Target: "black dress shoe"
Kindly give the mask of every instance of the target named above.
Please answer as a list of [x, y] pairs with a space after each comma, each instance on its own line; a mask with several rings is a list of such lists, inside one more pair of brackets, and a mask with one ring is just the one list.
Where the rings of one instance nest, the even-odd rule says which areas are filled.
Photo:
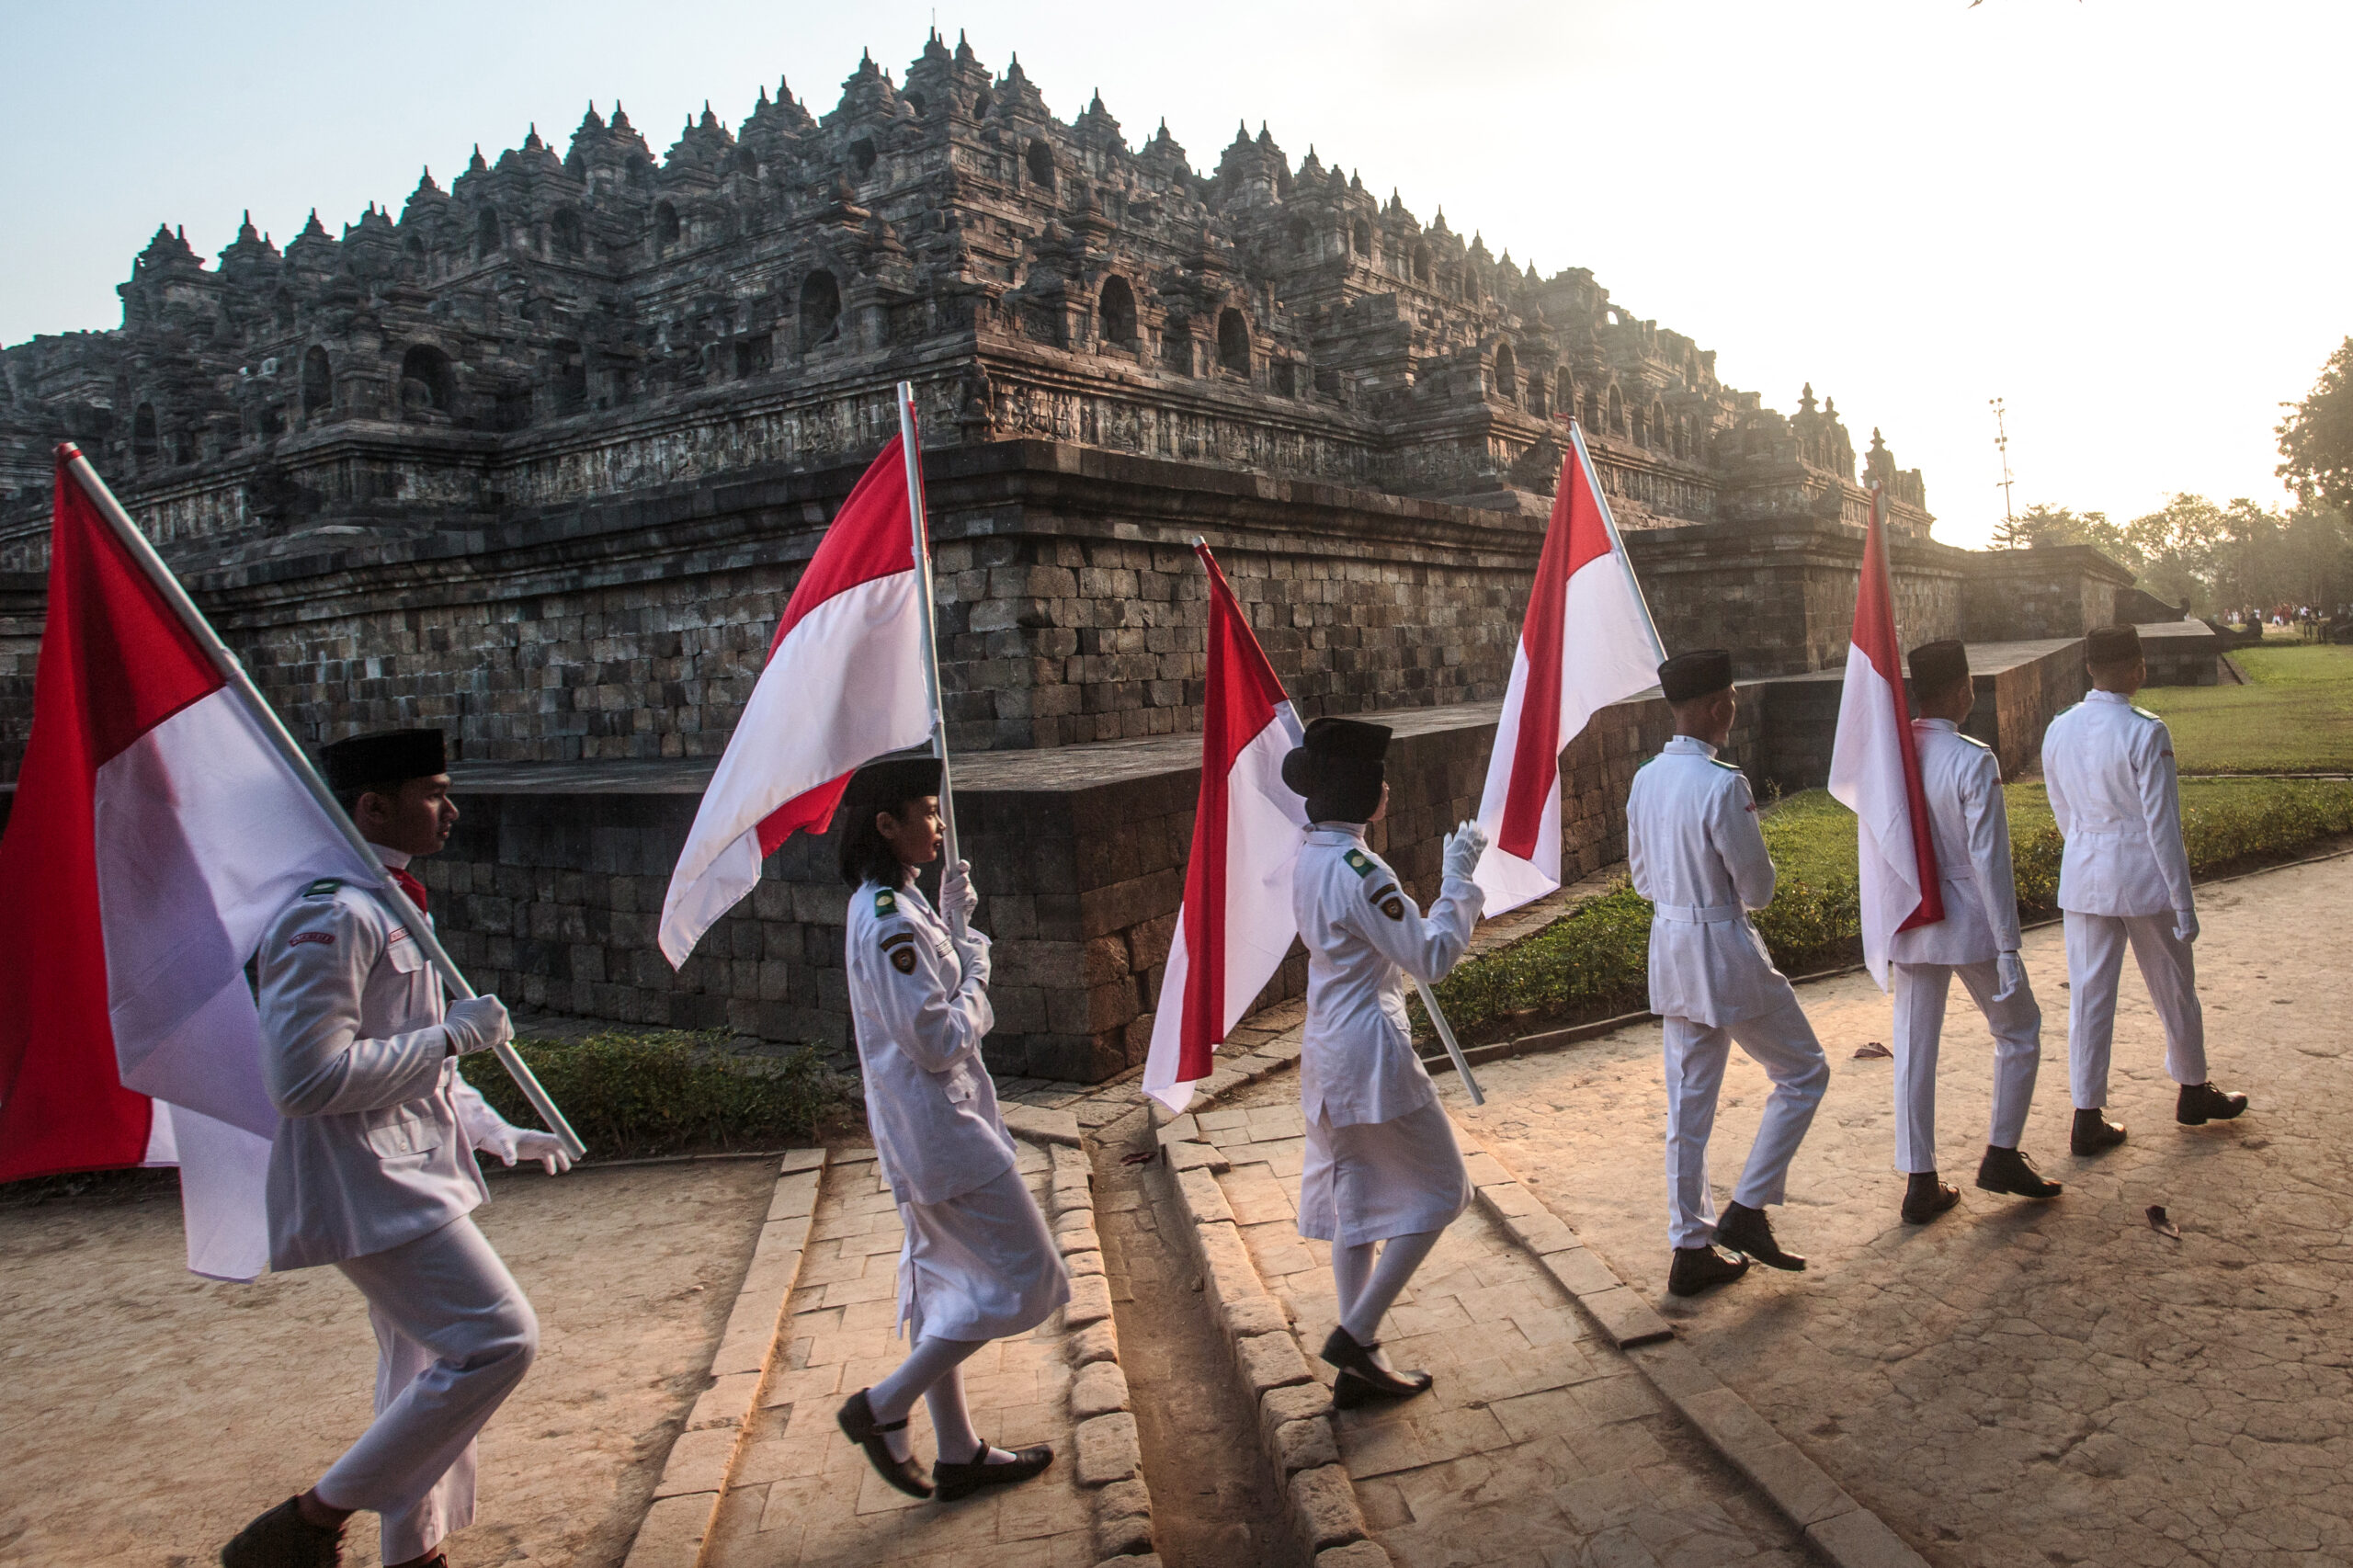
[[290, 1498], [252, 1520], [221, 1551], [220, 1560], [225, 1568], [338, 1568], [343, 1528], [316, 1526], [301, 1516], [296, 1498]]
[[2222, 1091], [2210, 1083], [2182, 1085], [2177, 1098], [2177, 1121], [2183, 1125], [2202, 1125], [2209, 1121], [2235, 1119], [2248, 1108], [2246, 1095]]
[[1042, 1445], [1014, 1450], [1014, 1459], [1008, 1463], [994, 1464], [985, 1461], [990, 1445], [983, 1441], [973, 1460], [967, 1462], [935, 1461], [932, 1471], [939, 1500], [955, 1501], [984, 1487], [1014, 1484], [1032, 1478], [1050, 1468], [1054, 1456], [1051, 1447]]
[[1776, 1242], [1769, 1221], [1764, 1211], [1735, 1201], [1728, 1204], [1716, 1230], [1715, 1244], [1774, 1268], [1788, 1271], [1803, 1271], [1807, 1266], [1804, 1256], [1785, 1251]]
[[1712, 1287], [1739, 1279], [1751, 1267], [1746, 1258], [1729, 1255], [1711, 1245], [1675, 1248], [1668, 1278], [1668, 1290], [1677, 1297], [1692, 1297]]
[[1980, 1189], [2044, 1200], [2057, 1196], [2063, 1190], [2063, 1184], [2044, 1177], [2030, 1157], [2017, 1149], [1988, 1145], [1974, 1181]]
[[1901, 1219], [1907, 1223], [1916, 1225], [1926, 1224], [1952, 1208], [1959, 1202], [1961, 1195], [1958, 1187], [1941, 1181], [1935, 1171], [1908, 1175], [1906, 1194], [1900, 1210]]
[[[1434, 1381], [1429, 1373], [1419, 1369], [1397, 1373], [1381, 1366], [1371, 1354], [1380, 1347], [1378, 1342], [1360, 1343], [1343, 1326], [1336, 1326], [1321, 1349], [1322, 1358], [1341, 1370], [1343, 1382], [1351, 1375], [1365, 1387], [1349, 1392], [1349, 1397], [1359, 1404], [1369, 1399], [1400, 1399], [1413, 1397], [1429, 1390]], [[1335, 1400], [1337, 1404], [1342, 1392], [1336, 1383]]]
[[883, 1435], [906, 1428], [907, 1418], [888, 1425], [876, 1422], [867, 1390], [861, 1388], [837, 1410], [837, 1422], [847, 1437], [862, 1447], [872, 1468], [891, 1485], [912, 1497], [927, 1498], [933, 1495], [933, 1488], [922, 1480], [912, 1459], [901, 1460], [892, 1454]]
[[2077, 1157], [2095, 1156], [2125, 1142], [2128, 1131], [2122, 1125], [2107, 1121], [2101, 1109], [2078, 1109], [2075, 1113], [2070, 1141], [2071, 1153]]

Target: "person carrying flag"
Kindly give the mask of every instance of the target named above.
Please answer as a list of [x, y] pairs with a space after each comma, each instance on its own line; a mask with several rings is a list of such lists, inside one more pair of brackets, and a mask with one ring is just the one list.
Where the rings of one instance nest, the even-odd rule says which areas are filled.
[[[1763, 1208], [1783, 1200], [1788, 1169], [1829, 1083], [1827, 1061], [1788, 980], [1774, 966], [1745, 913], [1770, 903], [1776, 880], [1745, 776], [1717, 755], [1728, 742], [1737, 711], [1730, 653], [1721, 649], [1683, 653], [1658, 666], [1659, 684], [1674, 715], [1676, 736], [1635, 775], [1627, 807], [1629, 865], [1634, 888], [1654, 905], [1649, 949], [1649, 1005], [1662, 1017], [1667, 1113], [1665, 1157], [1670, 1205], [1670, 1292], [1684, 1297], [1742, 1277], [1751, 1259], [1782, 1270], [1803, 1270], [1806, 1259], [1779, 1247]], [[1774, 1085], [1734, 1197], [1719, 1223], [1707, 1170], [1707, 1148], [1730, 1048], [1734, 1040], [1764, 1066]]]
[[[252, 1520], [221, 1552], [225, 1568], [329, 1568], [339, 1561], [344, 1521], [361, 1509], [381, 1515], [382, 1561], [392, 1568], [446, 1564], [440, 1543], [473, 1520], [476, 1436], [524, 1377], [536, 1354], [540, 1326], [529, 1301], [469, 1215], [490, 1196], [472, 1153], [540, 1161], [551, 1176], [571, 1165], [555, 1135], [506, 1124], [460, 1075], [456, 1059], [513, 1038], [506, 1007], [488, 994], [444, 1006], [442, 984], [399, 912], [369, 887], [325, 876], [312, 881], [265, 932], [256, 957], [265, 1086], [282, 1120], [270, 1150], [267, 1191], [270, 1265], [278, 1270], [334, 1264], [366, 1297], [380, 1351], [374, 1422], [313, 1487]], [[327, 783], [420, 915], [427, 896], [407, 865], [443, 847], [456, 821], [440, 731], [411, 730], [356, 737], [323, 748]]]
[[1392, 731], [1379, 724], [1328, 717], [1315, 719], [1282, 763], [1283, 783], [1305, 799], [1309, 829], [1294, 871], [1292, 903], [1310, 963], [1300, 1077], [1306, 1141], [1297, 1222], [1302, 1236], [1330, 1243], [1339, 1319], [1321, 1352], [1339, 1370], [1334, 1398], [1342, 1408], [1418, 1394], [1432, 1386], [1429, 1372], [1396, 1370], [1381, 1355], [1378, 1335], [1382, 1317], [1444, 1231], [1469, 1202], [1472, 1189], [1449, 1120], [1414, 1049], [1403, 988], [1404, 975], [1433, 983], [1451, 969], [1466, 948], [1483, 897], [1472, 875], [1488, 841], [1476, 824], [1463, 822], [1445, 842], [1441, 894], [1425, 917], [1392, 870], [1366, 846], [1367, 828], [1386, 812], [1385, 753]]
[[[954, 1500], [982, 1488], [1029, 1480], [1051, 1466], [1053, 1449], [1044, 1445], [1006, 1452], [976, 1435], [966, 1402], [961, 1365], [991, 1340], [1028, 1333], [1069, 1300], [1069, 1276], [1039, 1208], [1023, 1182], [980, 1048], [995, 1019], [988, 998], [990, 939], [969, 926], [980, 901], [961, 859], [943, 869], [938, 910], [915, 888], [914, 871], [941, 854], [940, 765], [937, 758], [888, 759], [859, 769], [846, 790], [837, 863], [852, 892], [847, 920], [847, 974], [870, 1127], [904, 1224], [897, 1318], [914, 1347], [889, 1377], [852, 1395], [837, 1411], [838, 1425], [889, 1484], [910, 1495]], [[938, 1453], [927, 1483], [913, 1461], [907, 1418], [917, 1397], [927, 1402]]]
[[1990, 1131], [1975, 1183], [1982, 1189], [2042, 1200], [2058, 1196], [2063, 1185], [2047, 1179], [2018, 1147], [2032, 1098], [2040, 1057], [2040, 1016], [2024, 969], [2006, 812], [1998, 762], [1988, 746], [1960, 731], [1975, 700], [1965, 645], [1946, 639], [1914, 649], [1908, 656], [1917, 715], [1911, 723], [1941, 889], [1941, 920], [1896, 930], [1888, 949], [1893, 976], [1896, 1169], [1908, 1175], [1900, 1217], [1910, 1224], [1927, 1223], [1959, 1202], [1959, 1188], [1939, 1180], [1937, 1168], [1935, 1108], [1938, 1049], [1950, 981], [1957, 972], [1984, 1016], [1996, 1045]]

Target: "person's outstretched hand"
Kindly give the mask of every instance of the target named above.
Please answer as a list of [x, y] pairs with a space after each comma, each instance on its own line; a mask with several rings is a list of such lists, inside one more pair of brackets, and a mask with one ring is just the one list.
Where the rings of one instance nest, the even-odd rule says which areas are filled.
[[1475, 821], [1465, 820], [1446, 839], [1443, 854], [1444, 875], [1449, 878], [1470, 879], [1489, 844], [1487, 835]]

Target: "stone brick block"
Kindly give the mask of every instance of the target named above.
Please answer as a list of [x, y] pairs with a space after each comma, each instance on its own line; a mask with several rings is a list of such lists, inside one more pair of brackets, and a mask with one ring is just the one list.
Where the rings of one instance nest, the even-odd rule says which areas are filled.
[[1082, 1276], [1071, 1279], [1071, 1299], [1063, 1309], [1065, 1324], [1074, 1330], [1110, 1319], [1112, 1312], [1109, 1287], [1103, 1276]]
[[1077, 1421], [1130, 1409], [1130, 1392], [1124, 1373], [1116, 1362], [1105, 1360], [1083, 1366], [1072, 1381], [1069, 1395], [1072, 1417]]
[[1806, 1528], [1802, 1535], [1809, 1545], [1836, 1568], [1928, 1568], [1926, 1560], [1903, 1542], [1877, 1514], [1859, 1508], [1825, 1518]]
[[1267, 1391], [1313, 1381], [1313, 1376], [1295, 1339], [1287, 1332], [1240, 1338], [1233, 1341], [1233, 1355], [1244, 1382], [1257, 1396]]
[[1336, 1463], [1302, 1471], [1291, 1476], [1287, 1489], [1294, 1525], [1303, 1545], [1317, 1552], [1364, 1539], [1367, 1530], [1347, 1470]]
[[1123, 1412], [1100, 1415], [1080, 1423], [1075, 1429], [1075, 1472], [1079, 1485], [1095, 1488], [1137, 1476], [1141, 1463], [1139, 1438], [1134, 1415]]
[[1392, 1561], [1386, 1550], [1374, 1540], [1361, 1540], [1325, 1550], [1316, 1554], [1313, 1568], [1389, 1568]]
[[1275, 1430], [1272, 1455], [1286, 1475], [1320, 1466], [1339, 1464], [1340, 1457], [1330, 1422], [1321, 1417], [1286, 1422]]

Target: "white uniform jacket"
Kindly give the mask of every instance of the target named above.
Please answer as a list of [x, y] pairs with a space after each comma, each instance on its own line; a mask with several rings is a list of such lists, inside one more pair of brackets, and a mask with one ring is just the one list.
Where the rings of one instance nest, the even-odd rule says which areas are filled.
[[987, 937], [972, 931], [961, 955], [945, 921], [914, 885], [893, 890], [869, 881], [851, 896], [847, 920], [846, 967], [870, 1126], [883, 1170], [898, 1203], [937, 1204], [974, 1190], [1015, 1165], [1016, 1148], [1002, 1122], [992, 1078], [981, 1060], [982, 1043], [995, 1021], [985, 988], [991, 969]]
[[1712, 1028], [1724, 1027], [1769, 1010], [1787, 1001], [1790, 990], [1745, 914], [1771, 903], [1776, 879], [1747, 781], [1737, 767], [1717, 760], [1714, 748], [1692, 737], [1677, 735], [1636, 773], [1628, 801], [1628, 850], [1632, 886], [1654, 905], [1649, 949], [1649, 994], [1652, 1011]]
[[2097, 690], [2051, 722], [2041, 752], [2049, 799], [2064, 842], [2059, 892], [2062, 910], [2113, 916], [2145, 915], [2194, 909], [2194, 897], [2180, 825], [2177, 778], [2169, 732], [2162, 721], [2118, 694]]
[[442, 986], [410, 931], [373, 891], [323, 878], [288, 906], [267, 930], [256, 954], [265, 1085], [282, 1119], [272, 1144], [266, 1188], [272, 1268], [286, 1270], [377, 1253], [431, 1233], [489, 1199], [472, 1151], [506, 1125], [460, 1076], [444, 1027]]
[[2009, 833], [1998, 761], [1991, 750], [1945, 720], [1915, 719], [1912, 724], [1941, 885], [1943, 920], [1895, 933], [1888, 954], [1894, 962], [1953, 965], [1994, 962], [2001, 952], [2018, 950], [2020, 941]]
[[1310, 829], [1294, 870], [1293, 908], [1310, 960], [1301, 1070], [1302, 1113], [1311, 1125], [1321, 1117], [1336, 1127], [1391, 1121], [1434, 1101], [1436, 1090], [1415, 1051], [1404, 993], [1404, 976], [1434, 983], [1450, 970], [1466, 948], [1484, 895], [1470, 878], [1448, 878], [1426, 917], [1391, 869], [1366, 846], [1363, 829], [1353, 824], [1322, 824]]

